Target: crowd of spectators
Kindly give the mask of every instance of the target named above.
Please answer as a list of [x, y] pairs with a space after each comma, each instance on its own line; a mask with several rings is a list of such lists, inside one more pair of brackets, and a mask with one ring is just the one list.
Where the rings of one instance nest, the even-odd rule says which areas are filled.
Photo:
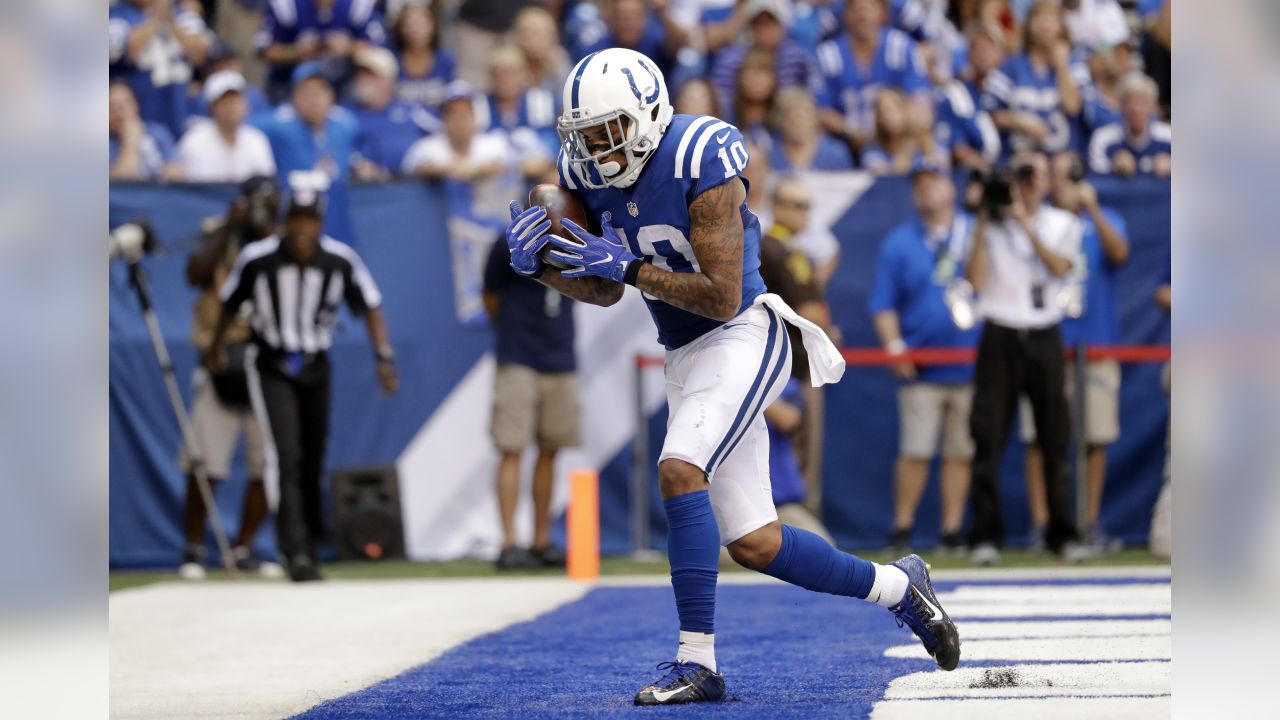
[[[623, 46], [643, 52], [664, 70], [679, 112], [715, 114], [736, 124], [776, 170], [863, 170], [903, 176], [918, 162], [985, 171], [1023, 150], [1078, 151], [1095, 173], [1169, 175], [1171, 171], [1168, 71], [1168, 0], [353, 0], [112, 0], [109, 17], [111, 96], [111, 178], [238, 182], [263, 171], [321, 170], [335, 183], [381, 181], [417, 175], [465, 181], [498, 173], [533, 179], [554, 157], [562, 80], [577, 60], [602, 47]], [[505, 146], [496, 164], [451, 162], [448, 157], [467, 157], [463, 135], [474, 135], [479, 147]], [[471, 103], [471, 117], [444, 118], [457, 99]], [[452, 156], [425, 150], [443, 144], [453, 148]]]

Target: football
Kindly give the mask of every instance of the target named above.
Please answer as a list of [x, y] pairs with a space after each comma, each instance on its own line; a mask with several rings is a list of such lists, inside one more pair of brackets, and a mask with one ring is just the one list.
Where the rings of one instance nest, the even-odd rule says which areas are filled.
[[[545, 183], [534, 186], [529, 192], [526, 207], [540, 205], [546, 208], [552, 224], [549, 232], [560, 237], [572, 239], [561, 225], [561, 220], [567, 218], [582, 227], [588, 227], [585, 209], [577, 198], [557, 184]], [[548, 264], [554, 267], [564, 269], [564, 265], [549, 258], [546, 254], [552, 247], [548, 244], [539, 253], [539, 257]]]

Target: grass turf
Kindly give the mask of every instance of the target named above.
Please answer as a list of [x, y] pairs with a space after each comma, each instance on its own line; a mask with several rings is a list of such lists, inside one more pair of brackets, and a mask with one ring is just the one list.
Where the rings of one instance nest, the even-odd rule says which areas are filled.
[[[409, 579], [414, 578], [558, 575], [561, 570], [498, 571], [491, 562], [476, 560], [430, 563], [422, 563], [403, 560], [388, 560], [376, 562], [346, 562], [325, 564], [322, 569], [328, 579]], [[601, 575], [668, 574], [668, 566], [664, 556], [652, 561], [637, 560], [625, 557], [602, 557]], [[109, 592], [178, 579], [174, 569], [158, 570], [115, 570], [109, 574]], [[1105, 554], [1081, 564], [1087, 566], [1167, 565], [1142, 547]], [[1043, 553], [1031, 553], [1021, 550], [1002, 551], [1002, 567], [1022, 568], [1059, 567], [1064, 564]], [[972, 567], [964, 555], [948, 555], [924, 552], [933, 569], [966, 569]], [[887, 563], [897, 558], [886, 551], [856, 552], [860, 557], [879, 563]], [[229, 581], [233, 579], [222, 570], [209, 570], [209, 581]], [[721, 566], [723, 571], [746, 572], [731, 562]]]

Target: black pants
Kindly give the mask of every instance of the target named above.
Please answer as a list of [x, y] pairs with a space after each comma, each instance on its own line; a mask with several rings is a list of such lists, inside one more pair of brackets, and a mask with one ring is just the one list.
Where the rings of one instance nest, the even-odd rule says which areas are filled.
[[320, 484], [328, 434], [330, 391], [330, 365], [324, 353], [317, 356], [294, 373], [285, 367], [284, 359], [279, 354], [262, 353], [256, 365], [276, 458], [280, 494], [277, 512], [278, 548], [286, 560], [305, 555], [313, 558], [315, 547], [325, 536]]
[[973, 520], [970, 541], [974, 544], [989, 543], [1000, 546], [1005, 538], [1000, 503], [999, 466], [1017, 415], [1019, 394], [1025, 393], [1031, 402], [1038, 441], [1042, 451], [1049, 515], [1045, 544], [1057, 552], [1065, 542], [1075, 539], [1076, 531], [1070, 514], [1069, 485], [1066, 470], [1066, 454], [1069, 435], [1069, 416], [1064, 391], [1064, 363], [1061, 336], [1057, 326], [1039, 330], [1015, 330], [987, 321], [982, 333], [978, 351], [970, 429], [975, 444], [971, 493]]

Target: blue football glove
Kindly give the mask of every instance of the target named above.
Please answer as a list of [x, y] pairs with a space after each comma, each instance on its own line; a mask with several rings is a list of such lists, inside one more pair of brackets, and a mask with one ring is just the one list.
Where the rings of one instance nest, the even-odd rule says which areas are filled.
[[519, 202], [513, 201], [509, 205], [512, 221], [506, 232], [506, 240], [509, 248], [512, 268], [519, 274], [525, 276], [536, 276], [543, 268], [543, 264], [537, 253], [546, 245], [551, 224], [544, 207], [536, 205], [522, 211]]
[[552, 248], [547, 256], [569, 267], [561, 271], [562, 276], [569, 278], [595, 276], [618, 282], [623, 282], [630, 264], [637, 261], [636, 256], [629, 251], [611, 224], [611, 214], [606, 212], [601, 215], [602, 236], [595, 236], [568, 219], [561, 220], [562, 227], [571, 235], [568, 239], [553, 235], [547, 235]]

